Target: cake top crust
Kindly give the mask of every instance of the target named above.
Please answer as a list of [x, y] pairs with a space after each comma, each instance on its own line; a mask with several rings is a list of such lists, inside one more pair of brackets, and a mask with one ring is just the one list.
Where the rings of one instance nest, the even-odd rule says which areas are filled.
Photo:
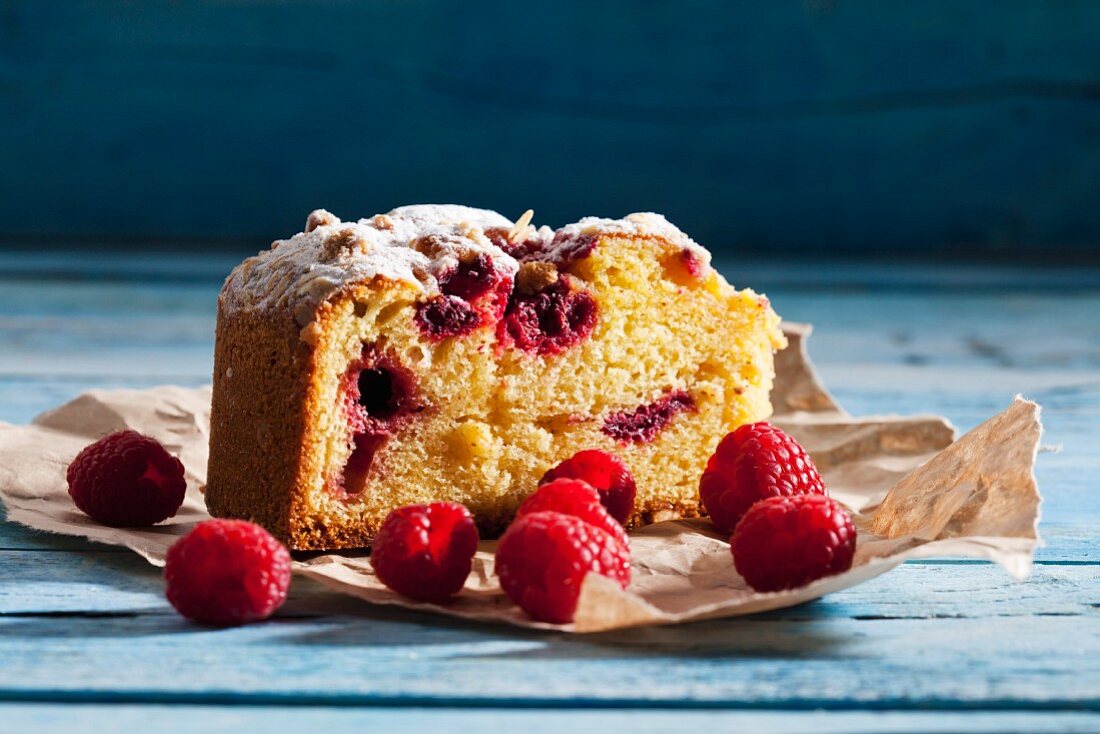
[[[554, 261], [577, 249], [577, 242], [600, 234], [659, 237], [694, 254], [702, 263], [710, 263], [710, 253], [657, 213], [636, 213], [619, 220], [588, 217], [554, 231], [547, 227], [533, 228], [528, 212], [516, 224], [494, 211], [455, 205], [411, 205], [356, 221], [345, 222], [322, 208], [309, 214], [304, 231], [290, 238], [274, 242], [271, 248], [243, 261], [228, 277], [220, 295], [220, 306], [227, 315], [239, 311], [290, 311], [300, 327], [314, 320], [319, 305], [345, 287], [377, 278], [407, 283], [431, 296], [440, 292], [439, 279], [470, 259], [487, 254], [497, 270], [513, 277], [520, 267], [516, 257]], [[511, 254], [496, 244], [502, 238], [525, 242], [526, 257], [513, 250]]]
[[690, 250], [709, 263], [710, 253], [662, 215], [651, 212], [640, 212], [630, 214], [620, 219], [610, 219], [595, 217], [585, 217], [575, 223], [561, 227], [555, 234], [554, 241], [565, 242], [587, 235], [602, 234], [651, 237], [660, 237], [681, 248]]

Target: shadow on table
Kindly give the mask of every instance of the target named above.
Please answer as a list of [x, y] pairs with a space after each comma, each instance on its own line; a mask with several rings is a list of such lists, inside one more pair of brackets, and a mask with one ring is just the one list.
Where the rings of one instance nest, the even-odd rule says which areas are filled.
[[746, 617], [705, 621], [666, 627], [647, 627], [584, 635], [524, 629], [504, 625], [474, 622], [400, 609], [362, 605], [354, 614], [325, 617], [321, 626], [304, 625], [300, 632], [280, 636], [283, 643], [310, 646], [353, 645], [372, 646], [453, 646], [493, 641], [501, 644], [494, 652], [486, 653], [483, 647], [466, 655], [459, 650], [448, 656], [472, 659], [575, 659], [644, 656], [702, 658], [753, 657], [795, 658], [819, 656], [851, 642], [851, 634], [830, 623], [831, 615], [820, 602], [812, 602], [789, 609]]
[[833, 624], [838, 612], [825, 600], [749, 617], [706, 621], [668, 627], [639, 628], [586, 635], [524, 629], [369, 604], [305, 578], [296, 578], [289, 599], [272, 620], [241, 628], [217, 629], [191, 623], [177, 615], [164, 599], [161, 572], [132, 554], [105, 552], [80, 555], [68, 553], [62, 563], [8, 572], [9, 579], [29, 583], [45, 580], [71, 587], [55, 600], [46, 599], [42, 610], [16, 608], [0, 615], [0, 638], [134, 638], [161, 635], [173, 636], [210, 635], [303, 646], [424, 647], [493, 643], [450, 652], [450, 657], [580, 659], [614, 656], [717, 657], [804, 657], [820, 655], [850, 639]]

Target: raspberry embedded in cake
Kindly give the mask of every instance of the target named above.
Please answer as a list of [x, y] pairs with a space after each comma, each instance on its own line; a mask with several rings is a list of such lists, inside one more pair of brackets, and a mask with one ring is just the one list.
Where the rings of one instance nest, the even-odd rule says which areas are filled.
[[462, 336], [471, 332], [482, 324], [482, 317], [468, 302], [456, 296], [440, 295], [417, 305], [416, 321], [424, 336], [433, 340], [441, 340], [449, 337]]
[[594, 233], [586, 232], [579, 233], [563, 231], [556, 233], [552, 241], [552, 246], [547, 254], [546, 259], [556, 263], [561, 267], [566, 268], [575, 262], [589, 256], [598, 244], [598, 238]]
[[512, 278], [509, 272], [500, 269], [492, 257], [483, 252], [460, 262], [452, 269], [440, 275], [439, 282], [440, 294], [419, 304], [416, 315], [417, 323], [424, 335], [433, 340], [465, 335], [482, 325], [493, 324], [502, 316], [512, 289]]
[[416, 393], [416, 379], [412, 372], [399, 364], [391, 357], [378, 354], [373, 344], [363, 348], [360, 358], [349, 367], [342, 382], [343, 402], [347, 425], [350, 453], [340, 473], [330, 480], [330, 487], [345, 495], [353, 495], [362, 491], [366, 484], [377, 454], [399, 428], [424, 407]]
[[644, 443], [652, 441], [678, 414], [694, 410], [696, 406], [694, 399], [687, 390], [671, 390], [654, 401], [631, 410], [613, 412], [604, 419], [602, 430], [605, 434], [623, 443]]
[[469, 508], [486, 538], [502, 531], [546, 471], [586, 449], [614, 453], [634, 477], [635, 500], [621, 509], [628, 527], [661, 517], [700, 515], [697, 482], [716, 440], [738, 426], [768, 417], [774, 351], [784, 344], [775, 313], [755, 292], [733, 289], [709, 264], [709, 253], [657, 214], [637, 214], [618, 220], [588, 218], [556, 230], [532, 227], [528, 214], [515, 224], [496, 213], [456, 206], [413, 206], [348, 223], [324, 211], [310, 216], [308, 229], [239, 266], [226, 281], [219, 304], [207, 504], [213, 515], [257, 519], [295, 550], [368, 546], [391, 510], [407, 505], [457, 501]]
[[575, 284], [575, 279], [564, 276], [539, 291], [531, 294], [514, 293], [498, 329], [500, 344], [540, 355], [555, 354], [573, 346], [590, 335], [596, 324], [598, 307], [595, 300], [590, 293]]
[[[482, 252], [463, 262], [439, 279], [440, 290], [446, 295], [458, 297], [472, 304], [479, 302], [486, 297], [496, 293], [497, 297], [492, 299], [494, 311], [501, 309], [510, 289], [510, 279], [507, 273], [498, 269], [493, 259], [487, 254]], [[499, 291], [501, 285], [506, 287], [501, 295]]]

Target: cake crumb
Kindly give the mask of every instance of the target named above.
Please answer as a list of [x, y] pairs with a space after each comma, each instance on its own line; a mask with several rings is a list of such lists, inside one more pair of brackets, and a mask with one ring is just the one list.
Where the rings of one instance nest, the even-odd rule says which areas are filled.
[[678, 519], [681, 517], [681, 514], [671, 509], [658, 509], [650, 512], [650, 522], [657, 523]]
[[448, 442], [452, 450], [461, 460], [466, 461], [488, 457], [492, 444], [492, 433], [490, 427], [481, 421], [467, 420], [455, 427], [448, 437]]
[[299, 336], [301, 341], [312, 346], [316, 346], [322, 335], [322, 329], [320, 325], [317, 321], [312, 321], [300, 330]]
[[517, 290], [523, 295], [532, 295], [541, 291], [558, 280], [558, 271], [554, 264], [543, 261], [529, 261], [521, 264], [515, 280]]

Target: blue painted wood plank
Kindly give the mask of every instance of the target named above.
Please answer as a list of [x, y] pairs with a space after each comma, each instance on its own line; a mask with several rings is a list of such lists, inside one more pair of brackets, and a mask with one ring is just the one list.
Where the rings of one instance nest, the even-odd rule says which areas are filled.
[[740, 708], [867, 710], [948, 709], [1100, 710], [1100, 621], [1096, 614], [945, 619], [852, 619], [808, 614], [800, 621], [764, 616], [578, 637], [468, 625], [394, 611], [372, 610], [369, 615], [293, 619], [228, 630], [199, 629], [172, 615], [28, 617], [0, 616], [0, 691], [7, 700], [378, 705], [403, 705]]
[[[1068, 524], [1041, 523], [1041, 532], [1045, 545], [1037, 550], [1036, 562], [1040, 564], [1100, 564], [1100, 546], [1097, 542], [1097, 533], [1093, 524], [1087, 521]], [[0, 551], [37, 551], [59, 553], [70, 551], [129, 554], [129, 550], [119, 546], [106, 545], [75, 537], [46, 533], [10, 522], [0, 521]], [[925, 558], [908, 562], [914, 564], [923, 564], [937, 562]]]
[[[898, 279], [881, 273], [860, 289], [797, 282], [770, 290], [774, 302], [790, 317], [817, 322], [812, 350], [828, 384], [854, 413], [942, 411], [966, 429], [1002, 407], [1016, 390], [1024, 389], [1046, 405], [1047, 443], [1063, 445], [1063, 452], [1040, 456], [1039, 481], [1046, 495], [1044, 533], [1049, 541], [1032, 582], [1015, 584], [989, 564], [930, 562], [906, 565], [879, 579], [806, 606], [747, 619], [579, 639], [470, 625], [368, 606], [306, 582], [296, 582], [289, 602], [272, 623], [235, 630], [199, 630], [177, 618], [164, 601], [159, 573], [128, 553], [70, 539], [49, 538], [0, 522], [0, 699], [64, 701], [168, 701], [361, 705], [626, 706], [946, 709], [1100, 709], [1096, 591], [1100, 584], [1091, 478], [1100, 466], [1095, 447], [1100, 427], [1100, 332], [1090, 315], [1100, 304], [1087, 287], [1062, 294], [1051, 288], [905, 289], [895, 292], [883, 286]], [[31, 413], [87, 387], [208, 379], [216, 276], [179, 283], [97, 278], [59, 281], [1, 280], [0, 323], [0, 419]], [[906, 716], [859, 721], [846, 728], [934, 731], [935, 716], [914, 727]], [[806, 719], [782, 725], [797, 732]]]
[[237, 734], [242, 731], [306, 731], [322, 729], [328, 734], [380, 731], [396, 734], [433, 731], [462, 732], [522, 731], [528, 734], [558, 734], [563, 731], [630, 732], [640, 734], [672, 731], [743, 732], [786, 734], [951, 734], [962, 731], [978, 734], [1067, 734], [1100, 730], [1100, 715], [1071, 712], [1006, 712], [984, 713], [946, 712], [844, 712], [710, 711], [564, 710], [560, 709], [496, 710], [391, 708], [277, 707], [165, 705], [0, 704], [0, 718], [13, 730], [71, 734], [77, 721], [85, 731], [126, 734], [154, 727], [163, 734], [198, 731], [210, 734]]
[[[1100, 568], [1096, 561], [1040, 564], [1026, 584], [1014, 583], [1000, 568], [986, 563], [938, 561], [908, 563], [879, 580], [833, 594], [809, 608], [799, 607], [775, 612], [771, 617], [794, 620], [812, 618], [889, 619], [969, 618], [1035, 616], [1084, 616], [1091, 615]], [[126, 613], [131, 614], [172, 613], [164, 598], [161, 572], [132, 553], [120, 553], [97, 548], [67, 551], [0, 551], [0, 616], [69, 613]], [[290, 604], [284, 610], [285, 616], [372, 613], [366, 603], [334, 593], [307, 579], [295, 578]]]
[[34, 551], [51, 552], [84, 551], [130, 553], [128, 549], [96, 543], [78, 537], [48, 533], [28, 528], [10, 521], [1, 521], [0, 526], [0, 551]]
[[1100, 233], [1100, 212], [1092, 205], [1099, 167], [1100, 67], [1094, 47], [1100, 11], [1086, 0], [1059, 2], [875, 4], [786, 2], [733, 6], [727, 3], [651, 4], [641, 13], [632, 2], [562, 3], [510, 9], [461, 3], [302, 3], [149, 2], [115, 7], [88, 0], [48, 3], [20, 0], [7, 3], [0, 69], [0, 102], [7, 111], [0, 136], [0, 169], [19, 173], [0, 178], [0, 220], [9, 231], [26, 233], [254, 237], [259, 243], [296, 226], [310, 209], [323, 204], [342, 214], [425, 200], [462, 200], [517, 213], [535, 204], [551, 222], [638, 209], [664, 210], [714, 246], [825, 252], [1016, 247], [1040, 253], [1047, 244], [1086, 254]]

